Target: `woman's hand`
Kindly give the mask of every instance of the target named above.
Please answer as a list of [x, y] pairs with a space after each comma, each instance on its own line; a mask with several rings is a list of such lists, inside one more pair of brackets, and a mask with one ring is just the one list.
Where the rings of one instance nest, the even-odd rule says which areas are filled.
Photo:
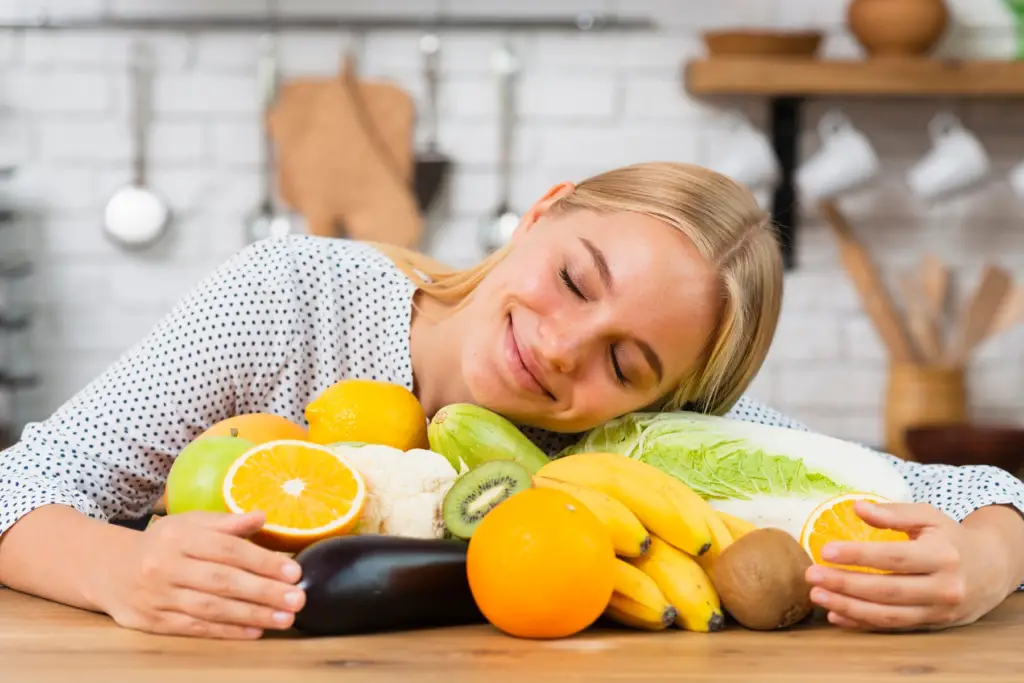
[[[1000, 604], [1016, 587], [1018, 570], [1013, 568], [1005, 538], [994, 532], [993, 524], [960, 524], [933, 506], [922, 504], [872, 504], [860, 501], [856, 505], [857, 514], [872, 526], [905, 531], [911, 538], [906, 542], [833, 542], [822, 548], [823, 559], [831, 563], [889, 570], [889, 574], [866, 573], [819, 565], [809, 568], [806, 577], [812, 585], [811, 600], [828, 610], [828, 620], [837, 626], [854, 629], [892, 631], [941, 629], [974, 622]], [[1020, 516], [1012, 510], [994, 508], [978, 511], [1012, 515], [1019, 524]], [[993, 520], [1001, 523], [1011, 518]]]
[[96, 578], [95, 603], [122, 626], [156, 633], [234, 639], [259, 638], [265, 629], [285, 629], [291, 626], [295, 614], [304, 604], [304, 594], [295, 584], [301, 573], [299, 565], [286, 555], [262, 548], [245, 539], [263, 526], [263, 514], [236, 515], [224, 513], [190, 512], [163, 518], [115, 552], [104, 576]]

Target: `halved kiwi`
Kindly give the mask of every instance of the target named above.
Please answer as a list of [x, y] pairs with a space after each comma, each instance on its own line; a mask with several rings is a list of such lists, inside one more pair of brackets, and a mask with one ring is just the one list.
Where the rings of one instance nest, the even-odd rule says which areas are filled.
[[523, 466], [511, 460], [492, 460], [481, 464], [460, 476], [454, 483], [445, 496], [442, 504], [442, 515], [447, 530], [456, 538], [469, 539], [476, 527], [486, 514], [496, 506], [516, 493], [532, 487], [532, 479], [528, 470]]

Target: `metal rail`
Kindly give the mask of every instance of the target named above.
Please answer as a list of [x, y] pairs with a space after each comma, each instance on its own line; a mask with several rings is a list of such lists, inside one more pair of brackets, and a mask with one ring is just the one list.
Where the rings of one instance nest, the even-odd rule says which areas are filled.
[[50, 17], [42, 14], [37, 20], [0, 22], [0, 30], [19, 31], [59, 30], [74, 31], [137, 30], [172, 31], [320, 31], [343, 30], [369, 31], [380, 30], [481, 31], [627, 31], [652, 29], [656, 25], [647, 18], [623, 18], [597, 13], [582, 12], [572, 16], [562, 17], [447, 17], [442, 15], [418, 16], [331, 16], [327, 15], [289, 16], [165, 16], [149, 16], [141, 17], [98, 15], [93, 17]]

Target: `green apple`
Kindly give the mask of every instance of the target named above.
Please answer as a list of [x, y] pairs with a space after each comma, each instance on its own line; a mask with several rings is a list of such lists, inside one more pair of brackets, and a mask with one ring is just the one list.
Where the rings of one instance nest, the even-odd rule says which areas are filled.
[[222, 487], [227, 472], [236, 459], [255, 445], [252, 441], [236, 436], [210, 436], [198, 438], [181, 451], [175, 460], [169, 473], [166, 488], [168, 514], [176, 514], [196, 510], [222, 512], [229, 511], [223, 500]]

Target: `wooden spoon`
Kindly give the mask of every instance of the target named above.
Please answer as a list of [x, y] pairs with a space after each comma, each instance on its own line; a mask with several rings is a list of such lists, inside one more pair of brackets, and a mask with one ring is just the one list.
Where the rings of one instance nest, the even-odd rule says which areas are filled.
[[821, 203], [822, 214], [830, 225], [839, 242], [841, 260], [858, 291], [864, 308], [893, 357], [897, 362], [911, 362], [916, 359], [911, 344], [883, 280], [871, 260], [867, 251], [856, 239], [848, 223], [833, 202], [827, 200]]
[[942, 348], [945, 336], [950, 274], [948, 268], [938, 257], [931, 253], [926, 253], [918, 264], [918, 277], [929, 319], [928, 326], [929, 348], [936, 347]]
[[909, 331], [913, 338], [922, 361], [926, 363], [940, 363], [942, 358], [942, 351], [938, 337], [935, 333], [934, 318], [931, 313], [931, 307], [921, 282], [911, 273], [905, 273], [900, 278], [900, 283], [905, 301], [905, 307], [907, 314]]
[[1024, 321], [1024, 285], [1018, 285], [1005, 299], [995, 318], [987, 336], [991, 337], [1002, 333]]
[[987, 336], [992, 327], [1006, 296], [1010, 293], [1012, 286], [1012, 278], [1008, 271], [1000, 267], [990, 265], [985, 268], [962, 318], [946, 357], [947, 362], [951, 364], [961, 364], [965, 363], [974, 347]]

